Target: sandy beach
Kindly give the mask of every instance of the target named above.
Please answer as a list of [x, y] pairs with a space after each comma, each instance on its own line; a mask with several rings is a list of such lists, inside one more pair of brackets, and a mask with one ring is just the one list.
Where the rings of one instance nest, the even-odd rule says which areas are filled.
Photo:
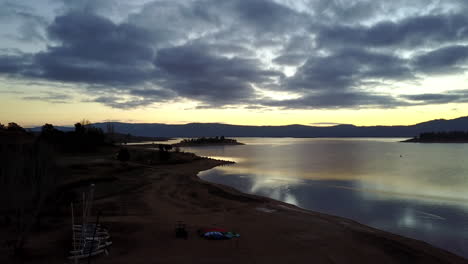
[[[90, 181], [96, 184], [95, 214], [101, 210], [100, 222], [109, 228], [113, 243], [109, 255], [94, 257], [91, 263], [468, 263], [467, 260], [423, 242], [399, 236], [368, 227], [347, 219], [313, 212], [267, 198], [244, 194], [232, 188], [204, 181], [197, 177], [198, 172], [218, 166], [228, 165], [224, 161], [201, 158], [186, 153], [177, 153], [181, 158], [178, 163], [148, 165], [132, 162], [124, 166], [107, 154], [78, 157], [72, 156], [62, 158], [63, 186], [73, 186], [75, 193], [83, 192]], [[27, 255], [22, 263], [65, 263], [71, 240], [70, 213], [69, 207], [63, 205], [59, 215], [45, 217], [42, 229], [32, 234], [26, 248]], [[224, 228], [239, 233], [241, 238], [229, 240], [205, 240], [197, 235], [197, 229], [210, 227]], [[189, 235], [187, 240], [176, 238], [174, 230], [177, 221], [183, 221], [187, 226]], [[0, 263], [21, 263], [2, 253]]]

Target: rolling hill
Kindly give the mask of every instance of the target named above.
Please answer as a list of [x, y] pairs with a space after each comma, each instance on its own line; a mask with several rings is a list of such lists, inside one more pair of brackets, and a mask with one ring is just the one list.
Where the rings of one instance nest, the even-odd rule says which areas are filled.
[[[451, 131], [468, 131], [468, 116], [449, 120], [439, 119], [407, 126], [366, 126], [340, 125], [328, 127], [307, 126], [303, 125], [271, 126], [253, 126], [233, 125], [217, 123], [193, 123], [177, 125], [170, 124], [148, 123], [131, 123], [111, 122], [114, 126], [115, 131], [119, 133], [129, 133], [136, 136], [163, 137], [209, 137], [213, 136], [240, 137], [412, 137], [424, 132]], [[108, 122], [95, 123], [94, 126], [102, 128], [105, 132]], [[71, 127], [56, 127], [64, 131], [74, 129]], [[32, 129], [34, 131], [40, 130], [40, 126]]]

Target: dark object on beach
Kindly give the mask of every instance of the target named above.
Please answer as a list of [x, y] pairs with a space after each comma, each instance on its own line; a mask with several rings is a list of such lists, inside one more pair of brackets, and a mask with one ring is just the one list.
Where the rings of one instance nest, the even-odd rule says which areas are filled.
[[200, 229], [198, 230], [198, 234], [202, 237], [206, 239], [213, 240], [224, 240], [228, 239], [237, 238], [241, 236], [237, 233], [225, 230], [226, 229], [218, 228], [203, 228], [205, 229]]
[[187, 240], [188, 238], [188, 233], [186, 229], [186, 225], [181, 221], [178, 221], [176, 225], [175, 232], [176, 238], [183, 238]]
[[127, 162], [130, 158], [130, 154], [128, 150], [129, 149], [123, 148], [121, 148], [118, 153], [117, 155], [117, 159], [122, 162]]

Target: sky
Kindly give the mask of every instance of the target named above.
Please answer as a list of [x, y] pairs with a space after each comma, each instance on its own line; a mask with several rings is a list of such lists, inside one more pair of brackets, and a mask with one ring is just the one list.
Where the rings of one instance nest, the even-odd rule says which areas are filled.
[[251, 125], [280, 125], [293, 124], [316, 125], [351, 124], [360, 125], [407, 125], [439, 118], [448, 119], [468, 115], [468, 0], [242, 0], [143, 0], [135, 1], [113, 0], [0, 0], [0, 123], [16, 122], [26, 127], [51, 123], [55, 125], [70, 125], [85, 118], [92, 122], [113, 121], [140, 123], [167, 123], [214, 122]]

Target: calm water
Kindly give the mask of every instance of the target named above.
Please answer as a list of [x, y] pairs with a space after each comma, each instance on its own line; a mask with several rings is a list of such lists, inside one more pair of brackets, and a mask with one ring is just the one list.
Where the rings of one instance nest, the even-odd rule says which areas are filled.
[[200, 173], [200, 177], [210, 181], [229, 185], [245, 192], [266, 196], [312, 210], [349, 218], [373, 227], [410, 237], [422, 240], [468, 258], [468, 144], [421, 144], [399, 143], [400, 139], [303, 139], [281, 138], [239, 138], [238, 140], [247, 144], [240, 146], [211, 146], [191, 148], [184, 148], [184, 151], [194, 152], [200, 155], [236, 161], [235, 165], [219, 167]]

